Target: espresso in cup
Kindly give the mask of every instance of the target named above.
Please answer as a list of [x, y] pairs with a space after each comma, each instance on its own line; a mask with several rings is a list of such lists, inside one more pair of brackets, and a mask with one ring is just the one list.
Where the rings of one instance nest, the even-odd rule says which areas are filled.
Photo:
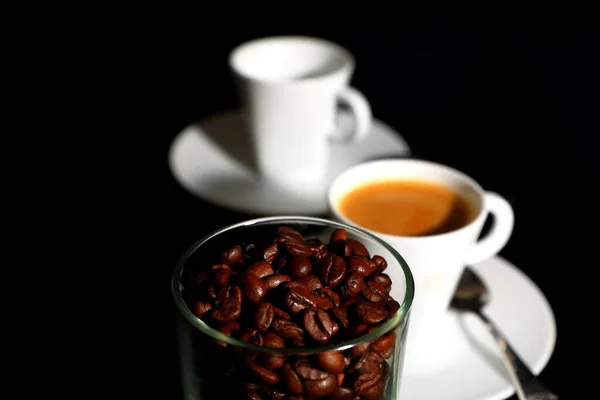
[[344, 195], [339, 202], [339, 211], [350, 220], [359, 225], [374, 231], [392, 235], [407, 236], [422, 236], [442, 234], [464, 227], [476, 218], [478, 210], [475, 204], [453, 188], [437, 183], [419, 180], [406, 180], [392, 179], [390, 180], [375, 180], [356, 187]]
[[[349, 168], [335, 178], [328, 191], [328, 202], [333, 219], [365, 229], [378, 236], [397, 250], [403, 256], [413, 273], [415, 281], [415, 294], [407, 340], [411, 344], [407, 351], [406, 374], [417, 374], [432, 369], [431, 361], [439, 351], [453, 352], [451, 341], [443, 342], [448, 331], [446, 323], [453, 323], [448, 307], [465, 265], [481, 262], [495, 256], [504, 246], [511, 236], [514, 220], [512, 206], [500, 195], [483, 189], [480, 184], [463, 172], [442, 164], [416, 159], [388, 159], [366, 162]], [[484, 238], [480, 237], [487, 216], [493, 217], [491, 226]], [[435, 365], [437, 369], [448, 365]], [[452, 361], [452, 354], [446, 360]]]

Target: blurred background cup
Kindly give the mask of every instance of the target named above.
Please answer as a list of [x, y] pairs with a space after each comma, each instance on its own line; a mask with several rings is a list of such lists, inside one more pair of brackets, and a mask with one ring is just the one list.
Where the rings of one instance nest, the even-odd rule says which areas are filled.
[[[257, 39], [242, 44], [233, 49], [229, 57], [229, 65], [237, 86], [248, 130], [253, 143], [257, 167], [260, 177], [299, 196], [321, 196], [326, 192], [325, 179], [328, 166], [329, 140], [355, 141], [362, 140], [370, 131], [372, 117], [370, 105], [363, 95], [348, 85], [355, 68], [355, 60], [350, 52], [337, 44], [318, 38], [294, 36], [278, 36]], [[337, 127], [337, 115], [341, 104], [347, 107], [353, 116], [354, 122], [350, 130]]]
[[[336, 177], [329, 188], [328, 203], [334, 220], [361, 227], [377, 235], [396, 249], [406, 260], [411, 267], [415, 281], [415, 298], [411, 315], [411, 324], [407, 342], [411, 344], [407, 353], [407, 361], [415, 370], [432, 367], [419, 364], [419, 359], [426, 360], [423, 356], [428, 351], [451, 351], [451, 349], [434, 349], [431, 344], [439, 341], [439, 336], [446, 334], [443, 329], [443, 319], [448, 317], [448, 306], [464, 267], [469, 264], [480, 262], [496, 255], [505, 245], [512, 234], [514, 219], [513, 209], [505, 199], [496, 193], [486, 191], [474, 180], [458, 170], [433, 162], [410, 159], [389, 159], [363, 163], [350, 168]], [[423, 225], [426, 219], [419, 207], [437, 207], [442, 211], [441, 218], [436, 225], [427, 228]], [[415, 204], [406, 203], [403, 207], [390, 212], [383, 204], [390, 199], [410, 200], [413, 195]], [[434, 190], [427, 186], [421, 191], [412, 185], [441, 185], [447, 192], [427, 194], [426, 190]], [[483, 238], [479, 238], [488, 215], [493, 216], [491, 228]], [[359, 188], [363, 188], [362, 197], [349, 198]], [[378, 189], [366, 189], [373, 183], [377, 184]], [[399, 182], [396, 186], [392, 183], [386, 189], [386, 182]], [[348, 208], [349, 201], [355, 203]]]
[[[361, 229], [332, 221], [309, 217], [283, 216], [254, 219], [225, 227], [201, 239], [183, 255], [172, 276], [171, 288], [174, 300], [180, 312], [179, 322], [183, 384], [186, 399], [198, 400], [252, 398], [280, 398], [304, 393], [305, 397], [312, 391], [325, 391], [334, 398], [348, 398], [397, 399], [401, 382], [406, 336], [414, 293], [414, 282], [409, 266], [397, 251], [377, 237]], [[386, 260], [392, 283], [388, 292], [398, 303], [397, 311], [385, 322], [359, 332], [335, 343], [300, 347], [296, 346], [275, 348], [261, 345], [256, 341], [242, 341], [237, 332], [230, 336], [214, 328], [194, 314], [195, 299], [199, 296], [197, 276], [211, 270], [211, 259], [224, 249], [243, 242], [250, 243], [275, 234], [278, 227], [292, 228], [308, 239], [316, 238], [327, 244], [336, 229], [345, 229], [348, 235], [341, 248], [348, 248], [347, 240], [360, 240], [372, 257], [378, 255]], [[317, 368], [312, 371], [315, 380], [300, 382], [301, 390], [292, 390], [283, 363], [293, 366], [298, 362], [317, 364], [320, 355], [339, 352], [344, 356], [344, 362], [337, 374], [325, 374]], [[259, 376], [267, 379], [263, 382], [248, 368], [248, 358], [273, 371], [268, 371]], [[362, 324], [353, 322], [351, 326], [357, 327]]]

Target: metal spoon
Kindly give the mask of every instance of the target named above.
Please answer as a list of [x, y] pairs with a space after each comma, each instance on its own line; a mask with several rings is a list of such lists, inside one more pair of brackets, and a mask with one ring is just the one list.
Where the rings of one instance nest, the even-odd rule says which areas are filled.
[[535, 376], [512, 348], [493, 322], [488, 319], [482, 311], [482, 307], [488, 303], [489, 299], [489, 292], [483, 281], [469, 267], [465, 267], [462, 275], [457, 287], [450, 305], [453, 309], [464, 312], [472, 312], [479, 316], [495, 339], [503, 357], [504, 363], [514, 384], [517, 396], [521, 400], [558, 400], [558, 396], [554, 394], [543, 385]]

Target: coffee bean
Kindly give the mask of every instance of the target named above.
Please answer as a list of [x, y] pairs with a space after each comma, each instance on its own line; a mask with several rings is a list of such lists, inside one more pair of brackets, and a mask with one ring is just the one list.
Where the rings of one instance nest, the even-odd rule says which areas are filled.
[[362, 290], [364, 285], [363, 276], [361, 272], [357, 270], [352, 270], [346, 277], [344, 283], [341, 288], [341, 294], [346, 297], [351, 297], [360, 294]]
[[[354, 392], [353, 389], [347, 387], [339, 386], [334, 390], [329, 397], [329, 399], [334, 400], [354, 400], [355, 398]], [[356, 399], [359, 400], [361, 399]]]
[[312, 308], [305, 310], [303, 318], [304, 326], [305, 331], [316, 341], [327, 341], [333, 336], [338, 329], [337, 325], [329, 316], [325, 310]]
[[267, 291], [273, 289], [277, 287], [282, 283], [291, 281], [291, 277], [287, 275], [283, 274], [273, 274], [275, 275], [270, 275], [265, 277], [261, 279], [263, 282]]
[[250, 327], [245, 327], [247, 328], [243, 328], [239, 335], [238, 339], [241, 341], [253, 344], [260, 346], [263, 345], [263, 340], [262, 336], [258, 330]]
[[193, 313], [199, 318], [201, 318], [204, 314], [212, 309], [212, 307], [211, 303], [199, 301], [195, 303]]
[[395, 300], [388, 296], [388, 298], [386, 302], [385, 301], [385, 306], [388, 311], [388, 314], [390, 317], [396, 313], [400, 308], [401, 307], [399, 303]]
[[310, 291], [314, 291], [323, 287], [323, 285], [320, 280], [317, 276], [313, 274], [310, 274], [306, 276], [299, 279], [298, 282], [300, 282], [304, 284]]
[[325, 378], [320, 380], [308, 380], [303, 383], [303, 387], [304, 393], [309, 396], [320, 397], [326, 396], [330, 394], [335, 390], [336, 386], [336, 379], [333, 375], [329, 375]]
[[266, 285], [258, 276], [246, 271], [241, 278], [240, 284], [245, 298], [252, 302], [256, 303], [260, 302], [262, 298], [266, 295]]
[[291, 320], [291, 315], [284, 311], [278, 308], [279, 307], [272, 306], [274, 311], [275, 317], [278, 319], [287, 320]]
[[282, 381], [288, 389], [290, 393], [295, 394], [301, 394], [303, 390], [301, 381], [295, 371], [288, 363], [284, 363], [282, 367], [280, 372]]
[[332, 232], [332, 233], [330, 237], [330, 243], [334, 243], [338, 241], [341, 241], [346, 242], [347, 238], [347, 232], [343, 229], [337, 229]]
[[363, 244], [356, 240], [349, 238], [348, 237], [347, 242], [351, 249], [353, 254], [355, 255], [364, 257], [369, 258], [369, 253], [365, 246]]
[[247, 393], [246, 398], [249, 400], [263, 400], [263, 399], [258, 393], [252, 392], [251, 393]]
[[312, 255], [313, 251], [310, 246], [303, 243], [289, 241], [284, 242], [284, 247], [287, 253], [293, 256], [301, 256], [308, 257]]
[[344, 261], [341, 257], [331, 254], [327, 254], [324, 258], [319, 265], [319, 269], [321, 281], [325, 284], [330, 287], [334, 287], [341, 284], [346, 272], [347, 267]]
[[263, 346], [267, 347], [280, 348], [284, 348], [285, 346], [285, 342], [283, 338], [275, 333], [271, 332], [269, 332], [263, 335]]
[[387, 293], [390, 290], [392, 282], [390, 277], [386, 274], [381, 273], [381, 274], [372, 275], [368, 280], [376, 282], [386, 289]]
[[214, 265], [211, 269], [211, 274], [212, 280], [217, 287], [223, 287], [228, 286], [229, 281], [234, 272], [228, 265], [223, 264]]
[[211, 316], [216, 320], [221, 322], [234, 320], [241, 314], [242, 308], [242, 294], [240, 288], [237, 286], [233, 286], [228, 288], [222, 288], [227, 291], [223, 299], [220, 300], [221, 304], [219, 308], [212, 311]]
[[366, 324], [375, 324], [384, 320], [387, 316], [387, 310], [383, 306], [373, 303], [358, 303], [354, 308], [359, 320]]
[[286, 361], [286, 356], [282, 353], [276, 352], [274, 353], [260, 353], [260, 364], [266, 368], [273, 371], [280, 369]]
[[243, 254], [242, 249], [240, 245], [237, 245], [230, 248], [225, 251], [221, 252], [220, 257], [221, 263], [224, 264], [231, 265], [237, 263], [243, 262]]
[[257, 392], [260, 388], [262, 386], [254, 382], [244, 382], [243, 385], [245, 391], [250, 393]]
[[252, 274], [260, 278], [274, 274], [274, 271], [272, 267], [268, 262], [264, 261], [259, 261], [254, 263], [247, 268], [245, 272], [247, 274]]
[[381, 274], [387, 267], [387, 261], [382, 257], [378, 255], [374, 255], [371, 259], [375, 262], [376, 268], [377, 273]]
[[[237, 331], [241, 328], [240, 327], [239, 323], [236, 321], [228, 321], [223, 323], [222, 323], [218, 329], [219, 331], [227, 336], [232, 336], [233, 331]], [[226, 343], [219, 340], [213, 340], [214, 343], [221, 347], [226, 347], [227, 345]]]
[[385, 359], [389, 358], [393, 352], [396, 338], [396, 334], [392, 331], [379, 338], [375, 340], [371, 346], [371, 350], [380, 354]]
[[345, 368], [345, 358], [341, 352], [337, 351], [329, 351], [317, 354], [316, 358], [319, 365], [326, 371], [333, 374], [338, 374], [342, 372]]
[[[340, 297], [335, 291], [330, 288], [319, 288], [314, 291], [315, 295], [321, 298], [326, 298], [329, 302], [330, 305], [332, 306], [327, 308], [335, 307], [338, 307], [340, 304]], [[320, 308], [324, 308], [326, 307], [322, 307]]]
[[271, 325], [273, 321], [274, 317], [274, 312], [273, 308], [271, 304], [263, 301], [264, 302], [260, 302], [256, 310], [255, 317], [255, 327], [259, 330], [263, 332], [267, 331]]
[[270, 263], [276, 258], [279, 253], [279, 252], [278, 248], [276, 244], [271, 244], [273, 245], [268, 246], [263, 253], [263, 257], [266, 262]]
[[249, 365], [250, 370], [258, 379], [267, 384], [271, 385], [276, 384], [279, 380], [279, 376], [273, 371], [261, 366], [254, 362], [250, 362]]
[[304, 238], [303, 237], [299, 232], [291, 228], [287, 227], [278, 227], [277, 232], [278, 239], [291, 240], [302, 242]]
[[299, 327], [296, 323], [284, 320], [278, 319], [273, 322], [272, 327], [275, 332], [284, 338], [290, 339], [294, 339], [301, 338], [303, 334], [303, 329]]
[[319, 369], [312, 365], [310, 361], [303, 359], [301, 359], [295, 362], [295, 370], [298, 375], [299, 376], [306, 380], [319, 380], [324, 379], [330, 375], [327, 372]]
[[298, 279], [308, 275], [312, 269], [312, 265], [308, 257], [301, 256], [295, 256], [291, 258], [290, 267], [290, 276], [294, 279]]
[[261, 389], [261, 393], [265, 395], [268, 399], [273, 400], [284, 400], [286, 396], [287, 395], [278, 389], [272, 386], [263, 386]]
[[369, 281], [364, 284], [362, 291], [363, 296], [368, 300], [374, 303], [378, 303], [386, 300], [388, 296], [387, 290], [380, 284], [374, 281]]
[[310, 291], [300, 286], [292, 287], [288, 289], [285, 300], [287, 306], [293, 313], [297, 313], [307, 308], [316, 306], [314, 295]]
[[346, 312], [339, 308], [336, 307], [329, 310], [331, 315], [333, 315], [335, 320], [337, 321], [338, 325], [340, 325], [344, 328], [348, 328], [349, 322], [348, 318], [347, 317]]

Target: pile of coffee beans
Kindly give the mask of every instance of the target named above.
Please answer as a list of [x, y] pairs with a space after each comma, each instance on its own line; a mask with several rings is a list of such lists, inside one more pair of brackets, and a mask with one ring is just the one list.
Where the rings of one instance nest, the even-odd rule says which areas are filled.
[[211, 361], [213, 373], [217, 364], [221, 364], [230, 390], [234, 385], [232, 378], [239, 382], [235, 397], [251, 399], [381, 399], [389, 374], [388, 359], [394, 351], [396, 334], [391, 332], [371, 342], [365, 342], [343, 352], [334, 351], [292, 356], [277, 352], [277, 348], [314, 348], [321, 345], [338, 343], [363, 335], [381, 326], [401, 307], [390, 295], [391, 279], [385, 272], [388, 263], [382, 256], [371, 255], [362, 243], [348, 237], [345, 229], [334, 230], [327, 244], [316, 238], [305, 238], [296, 230], [281, 226], [261, 245], [254, 243], [239, 243], [221, 252], [219, 264], [205, 266], [195, 275], [192, 293], [187, 299], [188, 305], [195, 315], [220, 332], [239, 340], [275, 349], [254, 353], [212, 338], [210, 352], [205, 348], [197, 354], [199, 358], [213, 357], [227, 362]]

